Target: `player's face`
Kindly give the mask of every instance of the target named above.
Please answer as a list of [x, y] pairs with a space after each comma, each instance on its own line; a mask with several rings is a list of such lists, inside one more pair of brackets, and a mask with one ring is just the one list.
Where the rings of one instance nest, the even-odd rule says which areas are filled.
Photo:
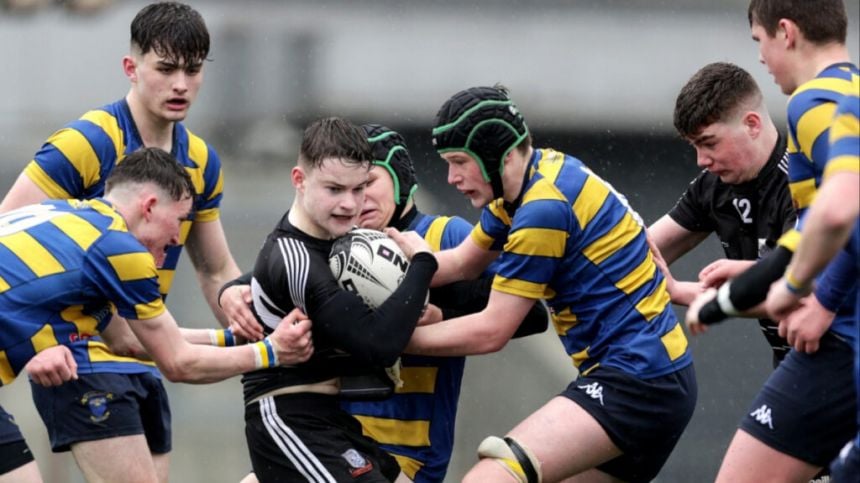
[[785, 52], [785, 31], [781, 28], [778, 29], [774, 37], [770, 37], [762, 26], [754, 22], [751, 29], [752, 39], [758, 43], [759, 51], [759, 61], [767, 67], [769, 73], [773, 76], [775, 83], [779, 85], [783, 93], [789, 95], [798, 87], [792, 82]]
[[696, 151], [698, 166], [719, 177], [722, 182], [729, 184], [736, 184], [750, 180], [757, 174], [753, 165], [753, 141], [746, 126], [742, 122], [738, 121], [716, 122], [708, 125], [697, 135], [688, 139]]
[[373, 166], [370, 171], [365, 192], [364, 206], [361, 212], [359, 220], [359, 227], [381, 230], [390, 223], [396, 207], [394, 196], [394, 184], [391, 175], [383, 166]]
[[176, 122], [184, 120], [192, 104], [196, 98], [203, 80], [203, 65], [200, 61], [189, 65], [183, 59], [178, 63], [168, 58], [157, 55], [153, 50], [144, 55], [134, 55], [126, 58], [126, 71], [132, 83], [132, 93], [154, 120]]
[[158, 268], [163, 265], [168, 247], [179, 244], [182, 223], [188, 219], [192, 206], [192, 198], [187, 196], [177, 202], [165, 195], [160, 197], [155, 203], [147, 206], [144, 216], [146, 223], [142, 224], [134, 234], [153, 256]]
[[473, 207], [477, 208], [481, 208], [490, 203], [493, 199], [493, 194], [491, 185], [484, 180], [482, 173], [478, 164], [472, 157], [463, 152], [448, 152], [441, 155], [444, 160], [448, 163], [448, 174], [447, 181], [465, 196], [469, 199]]
[[315, 233], [309, 234], [322, 238], [335, 238], [343, 235], [357, 224], [364, 202], [366, 186], [368, 182], [368, 168], [366, 164], [346, 163], [339, 159], [329, 157], [317, 169], [309, 169], [300, 167], [294, 168], [301, 171], [300, 175], [293, 175], [297, 190], [302, 194], [301, 205], [309, 220]]

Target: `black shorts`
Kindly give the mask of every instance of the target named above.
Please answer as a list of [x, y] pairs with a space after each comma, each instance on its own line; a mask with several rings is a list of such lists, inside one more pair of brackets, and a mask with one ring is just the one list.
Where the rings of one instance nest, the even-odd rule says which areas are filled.
[[101, 373], [97, 374], [79, 374], [79, 378], [54, 387], [46, 387], [30, 382], [34, 402], [47, 429], [53, 452], [68, 451], [73, 443], [141, 434], [145, 436], [151, 452], [157, 454], [169, 453], [171, 449], [171, 417], [167, 394], [160, 378], [150, 373], [128, 374]]
[[695, 409], [697, 396], [697, 386], [693, 364], [668, 375], [650, 379], [640, 379], [610, 367], [599, 367], [592, 372], [573, 381], [561, 395], [572, 400], [597, 420], [613, 442], [624, 454], [596, 467], [600, 470], [617, 478], [630, 482], [649, 481], [655, 478], [665, 463], [691, 418]]
[[854, 357], [852, 347], [829, 332], [821, 339], [819, 350], [812, 355], [792, 350], [770, 376], [740, 423], [740, 428], [771, 448], [816, 466], [827, 467], [845, 443], [857, 434], [857, 397], [854, 379]]
[[245, 416], [247, 441], [254, 472], [261, 483], [288, 482], [292, 483], [304, 481], [316, 483], [354, 482], [359, 483], [381, 483], [394, 481], [401, 471], [394, 458], [385, 452], [372, 440], [362, 435], [360, 423], [341, 409], [338, 397], [303, 393], [264, 398], [246, 406]]
[[0, 475], [16, 469], [34, 460], [33, 456], [26, 443], [17, 425], [11, 415], [0, 406]]

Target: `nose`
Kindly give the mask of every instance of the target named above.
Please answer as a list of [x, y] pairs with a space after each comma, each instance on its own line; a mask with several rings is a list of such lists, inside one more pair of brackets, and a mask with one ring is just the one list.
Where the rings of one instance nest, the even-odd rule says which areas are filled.
[[708, 167], [714, 163], [711, 158], [700, 150], [697, 150], [697, 166], [704, 169]]
[[185, 93], [188, 89], [187, 75], [183, 70], [179, 69], [176, 73], [173, 82], [173, 89], [179, 93]]
[[447, 183], [450, 185], [455, 185], [459, 180], [459, 174], [456, 169], [455, 165], [448, 164], [448, 170]]

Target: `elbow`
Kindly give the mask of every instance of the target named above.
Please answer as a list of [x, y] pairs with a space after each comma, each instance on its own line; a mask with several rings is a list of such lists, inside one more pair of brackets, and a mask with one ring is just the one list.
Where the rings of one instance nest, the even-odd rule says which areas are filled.
[[477, 342], [474, 347], [474, 355], [495, 353], [503, 349], [510, 339], [510, 334], [503, 334], [496, 331], [483, 331], [482, 333], [478, 333], [475, 339]]
[[171, 363], [169, 364], [158, 364], [158, 367], [163, 376], [169, 381], [173, 383], [182, 383], [193, 382], [191, 371], [187, 370], [182, 364]]

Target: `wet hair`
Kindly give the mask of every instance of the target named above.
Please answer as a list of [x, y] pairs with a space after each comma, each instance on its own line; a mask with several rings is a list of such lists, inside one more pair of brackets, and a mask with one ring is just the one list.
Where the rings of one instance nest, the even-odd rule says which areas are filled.
[[762, 26], [769, 37], [774, 37], [778, 28], [778, 24], [781, 19], [788, 19], [795, 23], [808, 41], [821, 45], [833, 42], [845, 44], [847, 34], [847, 15], [843, 0], [751, 0], [748, 10], [748, 19], [751, 27], [754, 23]]
[[432, 144], [440, 154], [451, 152], [465, 152], [475, 160], [482, 172], [484, 180], [490, 183], [495, 197], [503, 196], [502, 177], [505, 156], [515, 148], [525, 154], [531, 145], [530, 133], [523, 116], [511, 98], [506, 87], [497, 84], [491, 87], [474, 87], [460, 91], [448, 99], [438, 111], [432, 132]]
[[152, 183], [168, 194], [173, 201], [178, 201], [196, 192], [189, 174], [185, 168], [180, 165], [172, 155], [161, 149], [148, 147], [140, 149], [129, 154], [118, 163], [106, 180], [105, 193], [109, 193], [115, 188], [127, 184], [135, 184]]
[[188, 5], [176, 2], [157, 2], [149, 5], [140, 10], [131, 23], [131, 47], [139, 50], [142, 56], [152, 51], [178, 65], [183, 60], [186, 65], [200, 64], [207, 59], [210, 47], [210, 36], [202, 16], [194, 9]]
[[330, 117], [315, 121], [306, 128], [303, 135], [298, 162], [312, 168], [319, 168], [326, 159], [334, 158], [349, 164], [363, 164], [370, 170], [373, 157], [367, 138], [363, 129], [342, 118]]
[[716, 122], [729, 120], [741, 110], [755, 108], [762, 102], [762, 95], [757, 83], [747, 71], [733, 64], [724, 62], [717, 62], [706, 65], [694, 74], [683, 87], [677, 97], [674, 112], [674, 125], [678, 133], [686, 139], [697, 134], [705, 127]]

